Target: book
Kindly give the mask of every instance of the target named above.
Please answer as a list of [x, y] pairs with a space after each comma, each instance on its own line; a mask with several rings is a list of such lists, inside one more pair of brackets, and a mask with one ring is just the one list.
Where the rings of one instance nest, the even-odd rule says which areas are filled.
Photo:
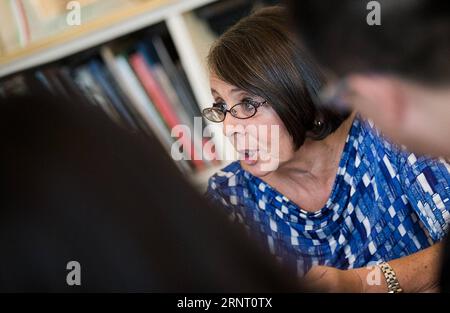
[[21, 95], [25, 95], [28, 91], [28, 89], [26, 77], [22, 74], [15, 74], [7, 80], [2, 81], [0, 84], [0, 95], [4, 98], [12, 96]]
[[176, 91], [172, 83], [165, 70], [157, 58], [145, 43], [141, 42], [137, 44], [137, 51], [144, 57], [154, 76], [169, 102], [170, 102], [174, 109], [178, 114], [179, 119], [185, 124], [188, 125], [192, 124], [191, 120], [187, 113], [185, 108], [182, 104]]
[[178, 117], [176, 112], [172, 108], [169, 101], [163, 93], [161, 89], [147, 65], [143, 55], [138, 52], [130, 55], [129, 60], [137, 76], [141, 82], [147, 93], [147, 94], [152, 100], [161, 115], [166, 123], [166, 124], [169, 129], [180, 123], [179, 117]]
[[184, 107], [188, 110], [188, 114], [191, 116], [201, 116], [198, 106], [195, 101], [189, 88], [184, 79], [184, 74], [181, 72], [179, 70], [173, 61], [167, 48], [161, 36], [159, 35], [154, 35], [151, 41], [154, 48], [157, 56], [162, 65], [176, 90], [177, 93]]
[[49, 84], [50, 88], [53, 93], [63, 95], [67, 94], [68, 90], [66, 88], [63, 84], [58, 74], [58, 66], [53, 65], [45, 67], [41, 71], [42, 73], [45, 77]]
[[[135, 131], [142, 130], [158, 139], [168, 153], [175, 152], [184, 157], [176, 163], [184, 173], [202, 170], [211, 165], [210, 157], [205, 158], [203, 154], [210, 151], [203, 151], [206, 140], [202, 134], [204, 125], [194, 127], [194, 117], [200, 116], [200, 112], [175, 47], [169, 36], [166, 25], [161, 22], [150, 28], [100, 46], [91, 48], [55, 62], [29, 70], [34, 72], [34, 78], [55, 94], [62, 94], [69, 98], [81, 98], [102, 110], [115, 122]], [[48, 36], [58, 28], [58, 20], [67, 13], [66, 0], [62, 0], [55, 3], [37, 0], [5, 0], [0, 7], [16, 11], [16, 16], [10, 19], [13, 23], [14, 37], [9, 33], [10, 39], [22, 44], [40, 39], [41, 34]], [[99, 8], [98, 4], [106, 0], [87, 0], [82, 2], [82, 8]], [[186, 125], [191, 132], [183, 130], [171, 137], [171, 130], [179, 125]], [[11, 87], [5, 88], [0, 82], [0, 96], [9, 94]], [[4, 52], [3, 28], [0, 28], [0, 49]], [[37, 9], [38, 3], [45, 5]], [[131, 3], [138, 0], [124, 0]]]
[[[197, 149], [198, 153], [203, 156], [205, 151], [207, 153], [207, 157], [203, 159], [205, 163], [209, 164], [211, 160], [217, 159], [217, 155], [208, 153], [208, 149], [203, 149], [208, 140], [203, 137], [203, 130], [206, 124], [202, 122], [202, 127], [198, 129], [193, 126], [192, 120], [194, 116], [203, 117], [187, 86], [187, 80], [183, 81], [185, 73], [175, 65], [164, 42], [160, 36], [152, 36], [152, 45], [146, 46], [140, 45], [139, 50], [144, 52], [144, 54], [151, 65], [157, 70], [162, 72], [162, 79], [171, 91], [170, 92], [177, 95], [172, 104], [177, 107], [177, 112], [185, 112], [183, 118], [184, 124], [189, 125], [194, 137], [199, 139], [193, 141], [195, 142], [195, 149]], [[179, 99], [184, 99], [184, 101], [178, 100]], [[161, 67], [160, 71], [158, 67]]]
[[[157, 82], [154, 78], [146, 63], [145, 59], [141, 53], [135, 53], [130, 56], [130, 62], [137, 76], [140, 80], [148, 95], [152, 99], [155, 106], [161, 115], [167, 126], [170, 132], [174, 126], [175, 127], [182, 124], [176, 113], [169, 102], [166, 98]], [[197, 169], [201, 169], [204, 167], [201, 155], [201, 150], [199, 155], [191, 135], [190, 130], [189, 133], [184, 133], [178, 138], [182, 144], [181, 148], [189, 158]]]
[[94, 78], [102, 89], [110, 101], [111, 105], [123, 121], [123, 122], [128, 128], [136, 130], [138, 127], [130, 111], [119, 94], [114, 87], [110, 79], [110, 76], [108, 72], [105, 68], [103, 63], [96, 59], [93, 59], [87, 63]]
[[[137, 46], [137, 50], [142, 54], [150, 67], [156, 78], [165, 91], [168, 96], [170, 96], [170, 102], [171, 104], [179, 115], [181, 121], [190, 128], [194, 138], [194, 146], [198, 153], [198, 154], [203, 156], [205, 151], [208, 154], [206, 158], [202, 158], [204, 162], [209, 165], [210, 161], [218, 158], [215, 154], [209, 154], [207, 149], [203, 149], [207, 140], [208, 139], [203, 138], [204, 121], [202, 117], [202, 124], [200, 128], [194, 127], [193, 118], [197, 115], [192, 115], [193, 111], [188, 109], [185, 105], [181, 103], [180, 98], [177, 92], [179, 89], [175, 90], [171, 81], [165, 69], [161, 64], [161, 62], [154, 48], [150, 45], [140, 42]], [[170, 68], [175, 69], [174, 65], [169, 65]], [[169, 57], [167, 52], [165, 57]], [[197, 116], [201, 116], [199, 112]]]
[[100, 86], [95, 79], [93, 74], [88, 65], [84, 65], [77, 68], [74, 72], [75, 81], [83, 92], [86, 98], [93, 104], [100, 107], [112, 120], [120, 124], [123, 123], [119, 116], [110, 103], [106, 95]]
[[146, 94], [127, 60], [126, 56], [122, 54], [115, 55], [111, 47], [105, 46], [102, 47], [100, 52], [103, 59], [118, 84], [130, 100], [130, 103], [140, 115], [145, 123], [150, 135], [154, 135], [160, 142], [169, 154], [172, 145], [174, 141], [159, 114]]

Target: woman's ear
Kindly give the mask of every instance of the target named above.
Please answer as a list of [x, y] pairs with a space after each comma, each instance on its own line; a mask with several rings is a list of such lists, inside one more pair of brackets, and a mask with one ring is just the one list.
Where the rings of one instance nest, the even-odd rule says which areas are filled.
[[381, 76], [357, 74], [348, 77], [347, 81], [348, 91], [345, 92], [344, 99], [346, 101], [366, 118], [370, 118], [381, 130], [387, 134], [394, 135], [401, 131], [404, 122], [408, 115], [408, 103], [405, 91], [400, 81], [392, 77], [386, 76]]

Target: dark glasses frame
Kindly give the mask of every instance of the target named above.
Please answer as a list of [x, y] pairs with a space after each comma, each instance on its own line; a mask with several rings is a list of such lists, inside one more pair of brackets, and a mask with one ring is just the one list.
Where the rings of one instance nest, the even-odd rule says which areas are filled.
[[[225, 104], [221, 103], [214, 103], [211, 108], [206, 108], [202, 110], [202, 115], [207, 119], [212, 122], [219, 123], [224, 121], [228, 112], [234, 117], [238, 119], [248, 119], [252, 117], [257, 113], [257, 109], [261, 106], [267, 103], [267, 100], [261, 101], [248, 100], [241, 102], [234, 105], [227, 111]], [[254, 112], [249, 116], [243, 117], [237, 116], [237, 112], [234, 108], [243, 105], [250, 105], [254, 107]], [[218, 115], [223, 117], [219, 120], [211, 119], [207, 116], [214, 111], [218, 113], [217, 117]]]

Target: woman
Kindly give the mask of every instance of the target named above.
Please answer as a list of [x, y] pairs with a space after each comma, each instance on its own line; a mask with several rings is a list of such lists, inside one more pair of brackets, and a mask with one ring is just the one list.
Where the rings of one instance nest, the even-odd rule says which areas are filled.
[[[370, 123], [354, 113], [347, 114], [318, 106], [315, 100], [324, 80], [320, 72], [304, 52], [284, 22], [286, 18], [283, 8], [273, 7], [263, 9], [244, 19], [223, 34], [211, 49], [209, 57], [211, 91], [215, 101], [212, 108], [204, 110], [204, 116], [215, 122], [223, 122], [225, 135], [231, 140], [240, 156], [240, 161], [232, 163], [210, 178], [207, 197], [226, 206], [231, 215], [246, 225], [252, 233], [264, 239], [270, 251], [283, 261], [297, 267], [299, 274], [307, 273], [306, 278], [312, 286], [331, 291], [437, 291], [438, 256], [449, 219], [450, 175], [446, 163], [415, 156], [386, 141]], [[382, 270], [381, 279], [369, 279], [375, 270]], [[269, 135], [257, 130], [269, 129]], [[380, 263], [378, 267], [366, 267]]]

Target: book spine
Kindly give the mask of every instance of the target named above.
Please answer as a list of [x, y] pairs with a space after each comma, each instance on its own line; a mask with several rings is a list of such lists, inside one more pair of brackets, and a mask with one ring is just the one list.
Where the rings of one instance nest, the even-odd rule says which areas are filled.
[[141, 54], [137, 53], [130, 56], [130, 63], [139, 78], [147, 93], [150, 98], [151, 98], [169, 127], [171, 128], [175, 126], [180, 123], [179, 119], [157, 84], [152, 74], [146, 65], [146, 63]]
[[93, 74], [99, 85], [104, 91], [107, 96], [110, 100], [111, 103], [114, 108], [119, 114], [127, 125], [133, 129], [137, 127], [131, 115], [126, 108], [124, 104], [117, 93], [113, 89], [110, 82], [107, 79], [106, 68], [105, 70], [99, 60], [94, 60], [89, 61], [89, 66]]
[[[152, 99], [155, 106], [159, 111], [162, 117], [165, 121], [170, 130], [181, 123], [179, 119], [157, 84], [142, 55], [137, 52], [130, 57], [130, 63], [141, 82], [149, 97]], [[204, 166], [203, 162], [197, 152], [197, 150], [194, 145], [190, 134], [183, 134], [180, 139], [183, 146], [184, 151], [189, 151], [190, 155], [190, 159], [196, 169], [202, 169]]]
[[121, 73], [122, 79], [124, 83], [124, 89], [130, 97], [138, 111], [142, 114], [148, 125], [152, 129], [163, 145], [163, 146], [167, 148], [171, 146], [172, 140], [162, 120], [143, 90], [141, 88], [137, 79], [129, 65], [125, 57], [126, 56], [118, 55], [115, 59], [117, 65]]
[[191, 92], [188, 87], [184, 78], [183, 79], [184, 73], [179, 71], [179, 70], [173, 61], [165, 44], [163, 40], [159, 35], [155, 35], [152, 40], [152, 44], [159, 59], [161, 63], [168, 75], [172, 83], [175, 88], [177, 93], [182, 101], [183, 106], [188, 110], [190, 116], [195, 116], [199, 115], [199, 110], [195, 100], [194, 100]]
[[100, 107], [112, 120], [120, 123], [120, 118], [117, 113], [112, 107], [102, 89], [100, 88], [95, 79], [92, 71], [87, 66], [83, 66], [75, 71], [75, 80], [76, 82], [84, 93], [85, 97], [93, 104]]

